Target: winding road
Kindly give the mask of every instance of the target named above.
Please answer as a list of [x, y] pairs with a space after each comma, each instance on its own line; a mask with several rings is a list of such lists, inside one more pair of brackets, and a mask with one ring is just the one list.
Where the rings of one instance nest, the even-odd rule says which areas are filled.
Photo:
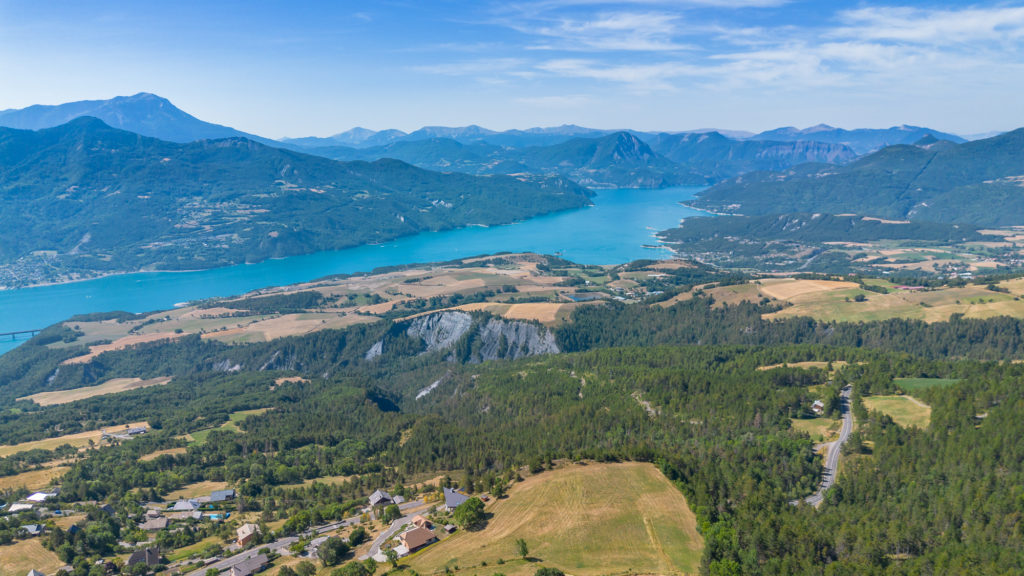
[[818, 508], [823, 501], [825, 494], [835, 481], [835, 476], [842, 447], [847, 441], [853, 429], [853, 416], [850, 406], [851, 386], [845, 386], [840, 393], [840, 412], [842, 419], [842, 424], [838, 440], [823, 445], [826, 449], [825, 462], [823, 469], [822, 480], [817, 491], [813, 494], [801, 500], [792, 501], [791, 504], [798, 505], [801, 501]]

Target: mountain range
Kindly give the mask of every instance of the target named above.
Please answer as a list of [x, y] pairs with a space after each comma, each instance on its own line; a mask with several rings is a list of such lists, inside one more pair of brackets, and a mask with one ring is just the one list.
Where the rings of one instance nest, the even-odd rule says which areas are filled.
[[[273, 146], [344, 160], [394, 158], [435, 170], [459, 170], [478, 174], [528, 172], [551, 169], [548, 159], [562, 157], [554, 172], [578, 179], [587, 186], [625, 188], [680, 183], [709, 183], [750, 171], [783, 169], [806, 162], [844, 163], [861, 154], [899, 143], [912, 143], [929, 134], [948, 141], [963, 142], [961, 137], [922, 127], [898, 126], [886, 129], [864, 129], [848, 130], [821, 125], [805, 129], [783, 128], [757, 133], [705, 129], [676, 133], [597, 129], [569, 124], [554, 127], [496, 131], [474, 125], [457, 127], [426, 126], [410, 133], [394, 129], [376, 131], [358, 127], [329, 137], [308, 137], [273, 140], [221, 125], [205, 122], [176, 108], [165, 98], [145, 92], [129, 96], [120, 96], [107, 100], [86, 100], [55, 106], [39, 106], [0, 112], [0, 126], [28, 129], [50, 128], [82, 116], [93, 116], [112, 126], [144, 135], [179, 142], [241, 136]], [[598, 140], [607, 136], [636, 149], [638, 155], [622, 154], [604, 159], [584, 153], [588, 149], [610, 152], [617, 147], [605, 141], [567, 143], [572, 140], [585, 138]], [[634, 143], [621, 139], [624, 131], [650, 148], [653, 156]], [[454, 140], [467, 149], [439, 140]], [[547, 151], [525, 150], [564, 146]]]
[[822, 124], [804, 129], [787, 127], [761, 132], [751, 138], [755, 140], [788, 141], [813, 141], [847, 145], [858, 154], [869, 153], [888, 146], [904, 144], [912, 144], [929, 135], [956, 143], [967, 142], [963, 137], [922, 127], [904, 125], [883, 129], [860, 129], [848, 130]]
[[35, 131], [0, 128], [0, 217], [5, 224], [0, 234], [0, 265], [56, 268], [56, 275], [83, 272], [205, 268], [378, 242], [404, 235], [468, 225], [506, 223], [549, 212], [588, 205], [591, 192], [562, 178], [538, 176], [477, 176], [429, 172], [396, 160], [346, 163], [272, 147], [241, 138], [172, 143], [113, 128], [94, 118], [82, 117], [58, 127]]
[[981, 225], [1016, 225], [1024, 221], [1024, 128], [990, 138], [957, 144], [931, 137], [919, 141], [918, 145], [891, 146], [842, 166], [809, 164], [778, 172], [760, 172], [743, 175], [719, 184], [703, 192], [692, 205], [707, 210], [751, 216], [795, 212], [852, 213], [898, 220], [906, 219], [924, 221], [966, 223]]

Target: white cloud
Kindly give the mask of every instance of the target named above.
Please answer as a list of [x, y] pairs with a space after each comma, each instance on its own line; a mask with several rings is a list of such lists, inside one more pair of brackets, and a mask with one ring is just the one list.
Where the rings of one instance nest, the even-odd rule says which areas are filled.
[[546, 39], [543, 43], [530, 46], [535, 49], [577, 51], [644, 51], [648, 52], [671, 51], [692, 49], [693, 46], [677, 42], [676, 38], [680, 33], [679, 25], [682, 19], [679, 15], [657, 12], [604, 12], [589, 18], [577, 18], [563, 17], [514, 24], [514, 28], [525, 34], [538, 36]]
[[842, 12], [838, 15], [844, 25], [830, 32], [829, 36], [854, 38], [865, 40], [920, 43], [942, 45], [957, 45], [970, 42], [996, 42], [1020, 40], [1024, 35], [1024, 7], [997, 7], [989, 8], [973, 7], [957, 10], [930, 10], [900, 7], [869, 7]]

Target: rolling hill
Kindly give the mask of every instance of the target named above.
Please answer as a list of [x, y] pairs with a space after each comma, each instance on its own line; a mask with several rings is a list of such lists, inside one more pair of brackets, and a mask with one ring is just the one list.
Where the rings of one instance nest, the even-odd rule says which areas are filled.
[[476, 176], [429, 172], [395, 160], [345, 163], [266, 146], [240, 137], [183, 144], [167, 142], [112, 128], [87, 116], [55, 128], [37, 131], [0, 129], [0, 216], [6, 224], [0, 235], [0, 263], [28, 270], [51, 269], [54, 276], [114, 271], [206, 268], [383, 241], [399, 236], [466, 225], [506, 223], [544, 213], [588, 205], [590, 192], [561, 178], [530, 176]]
[[692, 205], [717, 212], [754, 215], [800, 212], [853, 213], [884, 218], [986, 225], [1016, 225], [1024, 222], [1024, 196], [1021, 192], [1024, 176], [1024, 128], [991, 138], [959, 144], [925, 141], [922, 146], [891, 146], [842, 166], [807, 164], [782, 172], [761, 172], [744, 175], [717, 185], [705, 191]]

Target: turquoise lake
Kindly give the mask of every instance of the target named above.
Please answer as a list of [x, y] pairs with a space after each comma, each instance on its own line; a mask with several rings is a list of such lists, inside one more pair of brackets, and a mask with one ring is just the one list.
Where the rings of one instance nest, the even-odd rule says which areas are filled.
[[[616, 264], [644, 258], [658, 259], [669, 257], [668, 250], [643, 247], [657, 244], [654, 232], [676, 226], [681, 218], [701, 214], [678, 203], [691, 198], [703, 188], [672, 188], [657, 190], [601, 190], [593, 200], [595, 206], [543, 216], [510, 225], [490, 227], [473, 227], [406, 237], [388, 243], [194, 272], [163, 272], [127, 274], [59, 285], [0, 291], [0, 332], [42, 328], [76, 314], [117, 310], [141, 312], [170, 308], [179, 303], [211, 297], [236, 295], [261, 287], [286, 285], [341, 273], [367, 272], [382, 266], [443, 261], [504, 251], [515, 252], [560, 253], [564, 258], [583, 264]], [[0, 341], [0, 354], [16, 347], [20, 341]]]

